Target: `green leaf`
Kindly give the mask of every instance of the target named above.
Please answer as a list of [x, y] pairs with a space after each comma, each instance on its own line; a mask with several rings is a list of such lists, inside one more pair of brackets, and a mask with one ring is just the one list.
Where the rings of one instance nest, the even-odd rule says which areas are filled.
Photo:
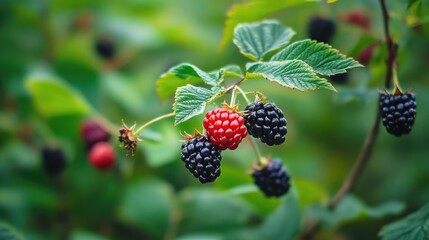
[[303, 0], [290, 0], [286, 1], [272, 0], [248, 0], [241, 4], [236, 4], [231, 7], [227, 14], [228, 18], [225, 23], [224, 32], [219, 48], [224, 48], [228, 42], [232, 39], [234, 30], [237, 25], [244, 22], [251, 22], [260, 20], [264, 18], [268, 15], [277, 11], [290, 7], [311, 2], [317, 2], [317, 0], [311, 0], [307, 1]]
[[90, 111], [90, 107], [84, 98], [70, 86], [54, 77], [46, 75], [34, 74], [28, 77], [26, 81], [26, 87], [30, 92], [37, 110], [43, 115], [49, 117], [61, 115], [76, 114], [85, 114]]
[[17, 231], [7, 224], [3, 222], [0, 222], [0, 239], [5, 240], [24, 240], [25, 238], [19, 233]]
[[227, 65], [225, 66], [224, 66], [218, 70], [215, 71], [211, 74], [222, 74], [224, 78], [225, 77], [243, 77], [243, 74], [241, 69], [240, 66], [236, 65]]
[[327, 199], [328, 195], [324, 188], [319, 184], [316, 182], [307, 179], [299, 178], [294, 178], [292, 179], [292, 183], [291, 185], [295, 187], [298, 193], [298, 197], [300, 208], [304, 208], [312, 204], [319, 203], [320, 203]]
[[240, 52], [247, 57], [253, 60], [262, 60], [263, 56], [270, 52], [277, 50], [284, 47], [290, 40], [295, 33], [291, 28], [284, 27], [276, 21], [262, 21], [262, 22], [247, 24], [241, 24], [236, 27], [234, 31], [234, 37], [233, 41], [235, 45], [239, 48]]
[[213, 90], [209, 90], [205, 88], [194, 86], [189, 84], [178, 88], [176, 92], [174, 105], [175, 117], [175, 126], [193, 117], [202, 113], [206, 107], [206, 105], [215, 99], [221, 92], [222, 88], [216, 88]]
[[299, 209], [298, 202], [294, 193], [290, 192], [284, 198], [284, 203], [275, 211], [269, 216], [266, 219], [263, 223], [260, 229], [260, 233], [261, 239], [294, 239], [299, 232], [300, 228], [300, 219], [301, 217]]
[[342, 222], [356, 219], [371, 218], [380, 218], [388, 215], [392, 215], [400, 213], [404, 209], [404, 204], [396, 201], [392, 201], [384, 203], [375, 207], [370, 207], [357, 198], [351, 195], [347, 195], [339, 204], [334, 211], [329, 210], [325, 207], [319, 206], [314, 206], [309, 209], [309, 214], [321, 219], [322, 223], [328, 227], [332, 227]]
[[173, 192], [171, 187], [164, 182], [154, 179], [146, 179], [139, 182], [129, 185], [126, 190], [119, 209], [119, 218], [122, 222], [139, 227], [159, 238], [161, 238], [166, 233], [169, 228], [171, 219], [173, 212]]
[[180, 195], [182, 214], [182, 232], [215, 232], [217, 233], [228, 232], [247, 225], [249, 219], [252, 215], [253, 211], [250, 205], [240, 198], [219, 192], [210, 190], [206, 188], [202, 188], [200, 189], [185, 189]]
[[334, 87], [325, 79], [319, 77], [313, 72], [311, 67], [303, 61], [299, 60], [289, 60], [285, 61], [261, 62], [253, 63], [249, 63], [246, 65], [247, 71], [246, 76], [248, 79], [255, 78], [262, 78], [266, 79], [270, 81], [276, 82], [283, 86], [290, 88], [295, 89], [302, 91], [309, 90], [314, 90], [320, 88], [325, 88], [331, 90], [336, 91]]
[[274, 61], [295, 60], [293, 59], [301, 60], [311, 66], [314, 71], [322, 75], [332, 75], [346, 72], [346, 69], [357, 67], [361, 67], [363, 66], [353, 59], [342, 54], [337, 50], [326, 44], [317, 42], [309, 39], [305, 39], [307, 40], [298, 41], [291, 44], [284, 49], [274, 55], [271, 60]]
[[379, 233], [379, 236], [384, 240], [408, 240], [412, 239], [429, 240], [429, 204], [427, 204], [416, 212], [413, 213], [402, 219], [384, 226]]
[[104, 237], [96, 234], [96, 233], [89, 232], [81, 230], [74, 230], [71, 236], [71, 240], [106, 240], [108, 239]]
[[422, 1], [423, 0], [407, 0], [407, 9], [411, 9], [410, 8], [414, 6], [412, 5], [420, 5], [421, 7]]
[[223, 72], [219, 71], [212, 73], [208, 73], [191, 64], [187, 63], [182, 63], [171, 68], [158, 79], [157, 84], [157, 93], [161, 98], [165, 99], [173, 95], [178, 87], [185, 86], [183, 85], [190, 84], [195, 85], [204, 83], [212, 86], [216, 86], [220, 84], [223, 80]]

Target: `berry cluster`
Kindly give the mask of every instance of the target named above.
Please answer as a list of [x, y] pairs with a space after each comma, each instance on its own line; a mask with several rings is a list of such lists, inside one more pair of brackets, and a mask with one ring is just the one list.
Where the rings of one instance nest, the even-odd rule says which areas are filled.
[[388, 132], [396, 136], [401, 136], [401, 135], [410, 133], [416, 117], [416, 102], [414, 94], [407, 92], [406, 93], [396, 94], [392, 95], [383, 93], [380, 93], [379, 101], [381, 114], [382, 118], [382, 122]]
[[[220, 165], [222, 157], [220, 152], [227, 149], [235, 150], [248, 133], [252, 136], [259, 139], [268, 145], [278, 145], [284, 143], [287, 130], [286, 126], [287, 122], [282, 111], [273, 103], [265, 103], [258, 101], [248, 105], [243, 113], [244, 117], [234, 108], [227, 106], [221, 108], [217, 108], [207, 112], [203, 120], [206, 136], [197, 133], [196, 136], [186, 136], [188, 141], [182, 145], [181, 152], [181, 158], [189, 172], [202, 183], [214, 182], [219, 176], [221, 172]], [[274, 196], [278, 197], [286, 193], [289, 188], [289, 177], [286, 173], [280, 161], [274, 160], [268, 164], [261, 168], [255, 169], [252, 175], [256, 184], [267, 197]]]
[[109, 133], [101, 126], [96, 122], [92, 120], [88, 120], [83, 123], [81, 127], [81, 134], [84, 141], [89, 151], [88, 158], [91, 164], [98, 169], [103, 170], [109, 169], [114, 165], [115, 161], [115, 153], [113, 147], [107, 142], [111, 139], [111, 134]]

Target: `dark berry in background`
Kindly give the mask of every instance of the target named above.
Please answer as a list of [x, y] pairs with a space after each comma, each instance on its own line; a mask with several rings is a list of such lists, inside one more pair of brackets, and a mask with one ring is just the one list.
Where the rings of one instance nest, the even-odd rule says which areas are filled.
[[105, 59], [109, 59], [113, 58], [116, 52], [116, 47], [114, 41], [110, 38], [106, 37], [102, 37], [98, 39], [97, 39], [95, 43], [95, 50], [98, 55], [102, 58]]
[[49, 146], [43, 146], [41, 151], [42, 157], [42, 165], [45, 171], [50, 174], [55, 175], [59, 174], [60, 173], [65, 169], [67, 165], [67, 161], [65, 156], [61, 148], [57, 147]]
[[384, 93], [380, 93], [379, 101], [382, 120], [382, 122], [388, 132], [396, 136], [401, 136], [401, 135], [410, 133], [416, 117], [416, 102], [414, 94], [408, 92], [406, 93], [392, 95]]
[[284, 143], [287, 132], [287, 122], [282, 111], [273, 103], [268, 103], [256, 102], [248, 105], [245, 109], [246, 112], [244, 116], [245, 125], [249, 134], [254, 137], [260, 139], [264, 143], [270, 145], [278, 145]]
[[336, 31], [336, 24], [331, 20], [323, 18], [319, 16], [314, 16], [310, 21], [308, 25], [308, 37], [313, 40], [315, 40], [319, 42], [330, 43], [330, 42]]
[[182, 147], [181, 158], [184, 163], [186, 167], [193, 175], [196, 178], [202, 183], [206, 183], [215, 181], [217, 177], [219, 177], [221, 172], [220, 167], [220, 163], [222, 158], [220, 152], [210, 141], [208, 137], [204, 136], [199, 136], [192, 139], [188, 142], [183, 144]]
[[348, 81], [349, 75], [347, 72], [345, 73], [341, 73], [330, 76], [329, 77], [329, 78], [333, 83], [342, 84], [346, 83]]
[[279, 197], [287, 193], [290, 187], [290, 177], [286, 172], [280, 160], [274, 159], [261, 169], [255, 169], [252, 175], [254, 182], [263, 193], [268, 197]]
[[111, 134], [105, 130], [102, 126], [95, 121], [93, 120], [86, 120], [81, 126], [81, 135], [88, 149], [95, 145], [96, 143], [103, 142], [107, 142], [111, 139]]

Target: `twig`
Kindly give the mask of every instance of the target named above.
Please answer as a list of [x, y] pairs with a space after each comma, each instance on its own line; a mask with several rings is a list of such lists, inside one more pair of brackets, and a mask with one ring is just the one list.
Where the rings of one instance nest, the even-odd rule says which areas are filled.
[[[379, 133], [381, 115], [378, 106], [376, 116], [370, 132], [367, 136], [361, 151], [350, 172], [350, 173], [343, 183], [341, 187], [329, 203], [327, 207], [332, 210], [339, 204], [346, 194], [353, 190], [359, 178], [362, 174], [371, 156], [375, 141]], [[389, 32], [389, 17], [386, 5], [384, 0], [379, 0], [381, 5], [383, 16], [383, 23], [388, 55], [386, 61], [386, 68], [385, 89], [390, 87], [393, 74], [393, 70], [396, 64], [397, 45], [393, 41]], [[310, 239], [318, 232], [321, 226], [320, 221], [316, 221], [306, 228], [298, 238], [303, 240]]]

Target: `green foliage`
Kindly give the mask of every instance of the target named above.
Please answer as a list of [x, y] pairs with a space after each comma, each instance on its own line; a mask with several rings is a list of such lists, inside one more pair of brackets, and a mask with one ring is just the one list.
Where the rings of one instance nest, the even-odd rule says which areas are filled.
[[291, 44], [281, 51], [274, 55], [271, 59], [271, 61], [277, 61], [294, 60], [292, 59], [300, 60], [306, 63], [317, 73], [323, 75], [333, 75], [341, 73], [345, 73], [347, 69], [358, 67], [362, 67], [363, 66], [350, 57], [348, 58], [337, 50], [326, 44], [320, 43], [308, 39], [306, 40], [298, 41]]
[[316, 205], [312, 207], [310, 207], [309, 211], [310, 215], [316, 216], [317, 218], [321, 220], [324, 225], [328, 227], [332, 227], [338, 224], [343, 222], [348, 221], [359, 219], [372, 218], [379, 218], [390, 215], [395, 215], [400, 213], [404, 208], [404, 204], [400, 202], [394, 201], [387, 202], [379, 205], [375, 207], [370, 207], [357, 198], [351, 195], [347, 195], [332, 212], [324, 207]]
[[189, 84], [178, 88], [176, 92], [175, 99], [174, 109], [175, 113], [175, 125], [179, 124], [187, 120], [196, 115], [203, 113], [208, 103], [214, 100], [221, 92], [221, 88], [214, 88], [213, 90], [209, 90], [205, 88], [194, 86]]
[[19, 233], [14, 229], [7, 224], [3, 222], [0, 222], [0, 239], [5, 240], [24, 240], [25, 238]]
[[297, 5], [302, 4], [309, 2], [317, 2], [317, 0], [312, 0], [308, 1], [302, 0], [290, 0], [286, 1], [270, 0], [251, 0], [244, 3], [235, 5], [229, 10], [228, 15], [224, 29], [224, 33], [219, 47], [223, 48], [233, 37], [233, 33], [236, 26], [241, 23], [257, 21], [265, 17], [270, 14], [283, 9]]
[[383, 227], [379, 233], [379, 236], [384, 240], [403, 240], [416, 239], [425, 240], [429, 239], [429, 203], [422, 207], [422, 208], [415, 212], [402, 219]]
[[173, 215], [174, 201], [172, 190], [169, 185], [162, 181], [154, 179], [145, 179], [133, 184], [129, 185], [125, 191], [124, 198], [119, 208], [119, 218], [125, 223], [131, 224], [142, 228], [153, 235], [159, 237], [163, 236], [169, 228], [171, 219]]
[[326, 201], [328, 197], [328, 195], [324, 188], [319, 184], [313, 181], [307, 179], [301, 178], [293, 178], [292, 181], [291, 185], [295, 188], [298, 194], [298, 198], [299, 204], [301, 209], [304, 209], [313, 204], [318, 204]]
[[233, 41], [239, 49], [241, 53], [252, 60], [257, 61], [261, 61], [265, 55], [271, 52], [282, 48], [287, 45], [295, 33], [291, 28], [286, 28], [276, 21], [263, 21], [258, 23], [248, 24], [241, 24], [236, 27], [234, 31], [234, 37]]
[[319, 77], [314, 73], [309, 65], [302, 61], [298, 60], [290, 60], [286, 61], [260, 62], [246, 64], [248, 65], [246, 67], [247, 71], [247, 78], [251, 79], [254, 78], [263, 78], [277, 83], [282, 86], [302, 91], [309, 90], [314, 90], [318, 88], [324, 88], [335, 91], [335, 88], [325, 79]]
[[32, 95], [35, 106], [42, 115], [49, 117], [61, 115], [76, 114], [85, 114], [90, 111], [90, 107], [82, 96], [65, 83], [58, 80], [52, 76], [36, 74], [28, 77], [25, 85]]

